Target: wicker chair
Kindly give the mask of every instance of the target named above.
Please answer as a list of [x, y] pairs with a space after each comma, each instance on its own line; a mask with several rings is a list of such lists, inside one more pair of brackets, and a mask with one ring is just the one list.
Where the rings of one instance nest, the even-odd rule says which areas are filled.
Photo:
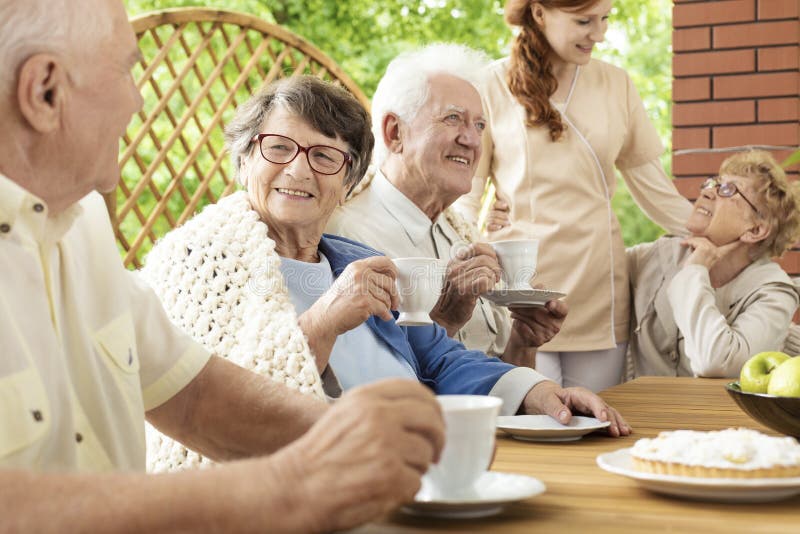
[[133, 118], [120, 148], [120, 165], [123, 177], [116, 191], [105, 197], [125, 265], [130, 268], [139, 268], [143, 256], [157, 239], [192, 216], [198, 209], [234, 191], [236, 184], [231, 175], [223, 137], [224, 124], [231, 118], [235, 108], [260, 88], [279, 78], [301, 73], [311, 74], [344, 86], [368, 108], [370, 102], [355, 83], [328, 57], [308, 42], [283, 28], [246, 14], [199, 8], [168, 9], [131, 20], [144, 57], [133, 73], [145, 100], [144, 109]]

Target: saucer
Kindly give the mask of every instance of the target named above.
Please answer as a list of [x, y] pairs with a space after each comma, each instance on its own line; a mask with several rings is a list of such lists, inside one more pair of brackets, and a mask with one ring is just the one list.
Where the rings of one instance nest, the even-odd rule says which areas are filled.
[[629, 447], [612, 452], [601, 454], [597, 457], [597, 465], [607, 471], [636, 480], [639, 485], [651, 491], [677, 497], [694, 500], [735, 503], [772, 502], [800, 494], [800, 477], [764, 478], [713, 478], [670, 475], [641, 472], [634, 469]]
[[497, 418], [497, 428], [509, 434], [516, 439], [527, 441], [571, 441], [578, 440], [586, 434], [609, 426], [611, 422], [602, 422], [595, 418], [582, 416], [573, 416], [569, 424], [564, 425], [548, 415], [517, 415], [515, 416], [501, 416]]
[[500, 513], [507, 504], [532, 497], [543, 493], [546, 487], [539, 479], [525, 475], [488, 471], [481, 475], [470, 492], [454, 497], [433, 497], [434, 493], [423, 477], [423, 485], [415, 497], [414, 502], [404, 505], [401, 509], [404, 513], [431, 517], [461, 519], [485, 517]]
[[566, 296], [566, 293], [553, 290], [528, 288], [520, 289], [513, 289], [503, 288], [489, 291], [482, 296], [499, 306], [508, 307], [543, 307], [549, 300], [556, 300]]

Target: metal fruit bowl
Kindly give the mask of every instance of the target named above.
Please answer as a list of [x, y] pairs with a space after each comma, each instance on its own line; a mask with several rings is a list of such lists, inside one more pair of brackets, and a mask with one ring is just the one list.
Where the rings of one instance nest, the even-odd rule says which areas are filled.
[[784, 434], [800, 438], [800, 397], [783, 397], [767, 394], [749, 393], [741, 390], [739, 381], [726, 384], [726, 390], [740, 408], [752, 418], [762, 424], [774, 430]]

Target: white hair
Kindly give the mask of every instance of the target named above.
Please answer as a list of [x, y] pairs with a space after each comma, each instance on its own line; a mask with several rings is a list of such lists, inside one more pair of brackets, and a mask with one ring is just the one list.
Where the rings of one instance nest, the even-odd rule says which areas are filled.
[[449, 74], [471, 83], [481, 95], [486, 69], [489, 59], [485, 53], [462, 45], [450, 43], [435, 43], [417, 50], [403, 53], [390, 62], [374, 93], [371, 105], [372, 127], [375, 138], [375, 147], [373, 155], [373, 165], [380, 166], [388, 155], [388, 150], [383, 140], [382, 124], [384, 116], [391, 111], [406, 122], [413, 120], [421, 107], [426, 103], [429, 94], [430, 78], [437, 74]]
[[20, 66], [30, 57], [38, 53], [54, 53], [61, 54], [72, 49], [71, 45], [94, 43], [96, 39], [105, 35], [110, 35], [112, 31], [108, 9], [108, 2], [93, 0], [0, 0], [0, 97], [11, 94]]

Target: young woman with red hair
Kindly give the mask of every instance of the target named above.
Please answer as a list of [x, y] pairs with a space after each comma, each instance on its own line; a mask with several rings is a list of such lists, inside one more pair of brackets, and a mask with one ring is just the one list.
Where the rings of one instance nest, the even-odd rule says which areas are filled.
[[474, 218], [488, 179], [495, 185], [498, 199], [508, 204], [510, 225], [489, 227], [489, 239], [539, 238], [540, 246], [537, 283], [566, 292], [570, 311], [559, 334], [537, 354], [536, 369], [563, 385], [581, 385], [597, 391], [620, 382], [629, 332], [630, 298], [624, 246], [611, 202], [616, 187], [615, 168], [620, 171], [635, 201], [651, 219], [673, 233], [685, 233], [684, 225], [692, 207], [677, 191], [658, 160], [664, 148], [631, 81], [623, 70], [591, 57], [594, 45], [603, 41], [613, 0], [509, 0], [504, 8], [507, 24], [520, 28], [509, 57], [491, 64], [483, 94], [485, 110], [489, 123], [483, 138], [483, 158], [473, 182], [472, 192], [461, 200], [463, 210]]

